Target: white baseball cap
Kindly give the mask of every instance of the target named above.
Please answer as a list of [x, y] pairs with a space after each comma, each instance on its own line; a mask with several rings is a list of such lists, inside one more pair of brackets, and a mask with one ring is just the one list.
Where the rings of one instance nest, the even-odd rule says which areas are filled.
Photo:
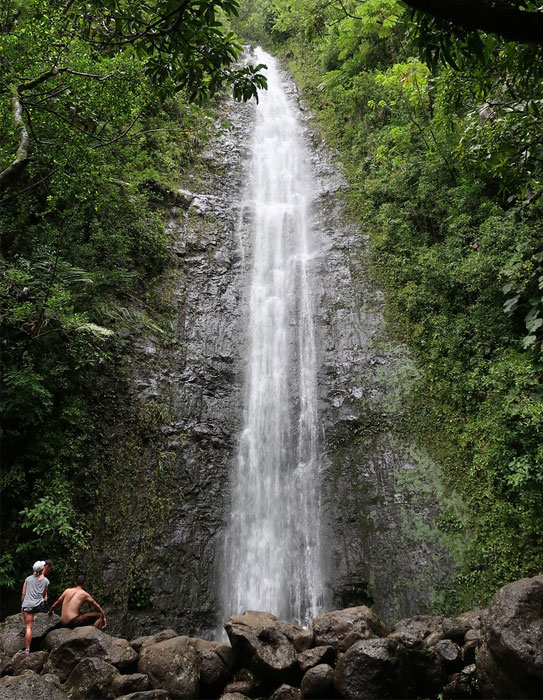
[[33, 564], [33, 571], [41, 571], [45, 567], [46, 563], [45, 561], [39, 560]]

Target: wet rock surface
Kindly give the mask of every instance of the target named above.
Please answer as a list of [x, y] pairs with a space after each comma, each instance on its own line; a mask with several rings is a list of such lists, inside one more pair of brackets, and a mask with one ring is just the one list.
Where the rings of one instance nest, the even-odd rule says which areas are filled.
[[184, 635], [143, 647], [141, 651], [138, 666], [138, 671], [148, 676], [153, 687], [166, 690], [175, 699], [189, 699], [198, 697], [199, 673], [199, 666], [197, 654], [190, 639]]
[[[247, 235], [249, 214], [241, 206], [255, 106], [227, 103], [217, 124], [218, 135], [203, 154], [205, 171], [192, 176], [164, 199], [172, 202], [169, 226], [173, 272], [163, 289], [173, 308], [173, 334], [167, 347], [152, 335], [137, 341], [132, 364], [133, 401], [142, 407], [161, 406], [153, 451], [173, 455], [172, 502], [166, 518], [154, 525], [152, 546], [142, 553], [139, 534], [128, 532], [120, 543], [103, 543], [94, 563], [107, 599], [114, 600], [119, 595], [119, 581], [129, 581], [129, 561], [140, 561], [135, 589], [136, 604], [128, 605], [129, 615], [111, 606], [110, 628], [128, 638], [147, 634], [167, 625], [184, 634], [212, 637], [220, 616], [218, 601], [223, 533], [229, 500], [229, 481], [242, 419], [242, 393], [246, 337], [245, 324], [250, 247]], [[301, 113], [316, 184], [311, 210], [316, 235], [311, 273], [316, 281], [313, 295], [319, 363], [319, 405], [325, 466], [323, 473], [321, 528], [329, 557], [325, 568], [331, 594], [323, 609], [341, 608], [374, 602], [376, 610], [387, 621], [429, 609], [432, 591], [440, 579], [449, 577], [454, 563], [438, 539], [429, 536], [438, 511], [433, 495], [421, 501], [416, 492], [417, 464], [411, 444], [396, 437], [394, 427], [402, 415], [395, 397], [394, 378], [400, 376], [408, 361], [404, 351], [384, 337], [382, 296], [369, 280], [367, 240], [345, 216], [344, 196], [346, 183], [305, 107]], [[285, 73], [283, 82], [292, 101], [302, 105], [293, 80]], [[407, 475], [408, 489], [398, 486], [399, 475]], [[117, 425], [114, 440], [123, 439]]]
[[477, 670], [477, 678], [484, 697], [529, 699], [541, 698], [543, 694], [543, 575], [529, 579], [522, 579], [503, 587], [494, 598], [483, 621], [481, 629], [481, 643], [475, 654]]
[[[315, 619], [312, 631], [279, 620], [269, 613], [251, 612], [232, 617], [225, 623], [233, 644], [172, 635], [170, 630], [148, 637], [144, 643], [134, 639], [138, 652], [126, 642], [89, 627], [70, 630], [67, 637], [54, 630], [38, 643], [42, 649], [27, 656], [20, 650], [8, 655], [0, 670], [0, 700], [57, 699], [69, 697], [77, 700], [119, 698], [134, 700], [216, 699], [235, 700], [258, 697], [276, 700], [329, 699], [366, 700], [413, 698], [464, 700], [531, 699], [541, 698], [541, 670], [543, 586], [542, 576], [515, 582], [501, 589], [487, 611], [474, 611], [452, 618], [420, 616], [400, 620], [388, 635], [385, 624], [368, 608], [333, 612], [330, 617], [335, 621], [336, 646], [319, 644], [323, 615]], [[108, 650], [121, 648], [126, 659], [127, 644], [132, 651], [130, 664], [120, 662]], [[471, 631], [480, 631], [480, 638], [466, 640]], [[329, 619], [324, 629], [332, 629]]]
[[357, 607], [326, 613], [314, 619], [313, 627], [316, 645], [328, 645], [341, 652], [346, 651], [351, 645], [360, 640], [378, 636], [385, 636], [388, 632], [383, 623], [371, 609], [366, 606]]

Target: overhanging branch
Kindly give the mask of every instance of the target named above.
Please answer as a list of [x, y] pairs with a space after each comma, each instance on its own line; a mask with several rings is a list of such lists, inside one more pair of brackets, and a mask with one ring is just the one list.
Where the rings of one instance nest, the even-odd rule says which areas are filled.
[[446, 20], [463, 27], [474, 30], [478, 29], [488, 33], [495, 33], [511, 41], [543, 44], [543, 12], [531, 12], [505, 8], [492, 7], [489, 3], [478, 0], [403, 0], [405, 4], [414, 9], [422, 11], [438, 19]]
[[18, 136], [19, 144], [14, 161], [0, 173], [0, 193], [2, 191], [21, 176], [28, 162], [28, 152], [30, 145], [30, 138], [23, 120], [23, 107], [17, 92], [12, 96], [13, 110], [13, 117], [15, 125], [15, 129]]

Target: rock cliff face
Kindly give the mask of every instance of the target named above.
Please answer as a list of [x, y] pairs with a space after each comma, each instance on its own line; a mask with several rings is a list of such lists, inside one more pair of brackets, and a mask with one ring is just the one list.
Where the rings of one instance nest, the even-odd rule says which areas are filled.
[[[112, 608], [121, 591], [128, 603], [129, 615], [120, 605], [111, 617], [114, 630], [130, 637], [167, 626], [190, 635], [210, 636], [217, 623], [218, 558], [223, 530], [231, 469], [241, 422], [246, 284], [247, 278], [239, 225], [247, 214], [240, 209], [255, 106], [227, 104], [220, 134], [204, 154], [205, 171], [176, 194], [169, 227], [172, 238], [173, 271], [163, 290], [173, 306], [173, 341], [165, 346], [151, 336], [138, 342], [133, 362], [134, 405], [159, 407], [152, 447], [168, 456], [171, 466], [164, 513], [157, 512], [152, 534], [127, 530], [120, 542], [100, 542], [94, 566]], [[381, 296], [369, 281], [367, 242], [343, 214], [345, 184], [301, 103], [319, 191], [312, 207], [321, 252], [314, 258], [316, 327], [320, 366], [319, 389], [323, 449], [326, 453], [322, 516], [326, 533], [330, 608], [358, 605], [374, 600], [376, 612], [388, 620], [431, 609], [434, 584], [450, 575], [454, 562], [433, 533], [439, 482], [426, 462], [400, 434], [401, 409], [396, 398], [398, 378], [409, 364], [401, 348], [393, 345], [384, 335]], [[294, 83], [284, 76], [291, 100], [299, 101]], [[123, 485], [128, 491], [142, 488], [138, 481]]]

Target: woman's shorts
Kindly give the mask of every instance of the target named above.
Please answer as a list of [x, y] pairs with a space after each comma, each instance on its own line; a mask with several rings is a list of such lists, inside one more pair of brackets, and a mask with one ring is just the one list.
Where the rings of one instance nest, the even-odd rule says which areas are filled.
[[47, 610], [47, 603], [44, 599], [44, 601], [38, 605], [33, 607], [24, 607], [22, 608], [23, 612], [37, 614], [35, 613], [46, 612]]

